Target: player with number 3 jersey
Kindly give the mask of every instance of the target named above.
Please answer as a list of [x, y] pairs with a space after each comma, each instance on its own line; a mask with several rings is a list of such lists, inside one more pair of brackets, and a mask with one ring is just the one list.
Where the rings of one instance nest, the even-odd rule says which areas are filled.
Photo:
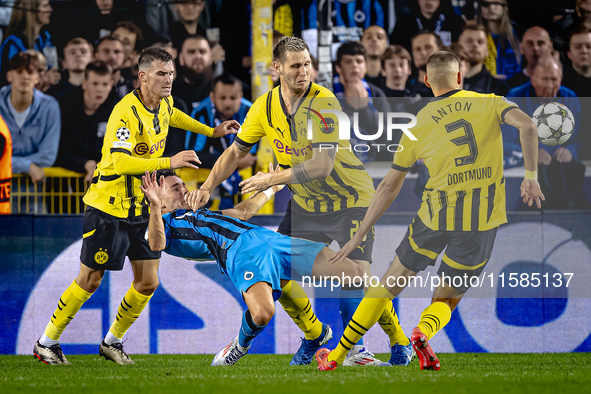
[[[337, 253], [332, 261], [339, 262], [358, 246], [362, 238], [398, 195], [407, 172], [418, 159], [423, 159], [431, 175], [424, 192], [422, 205], [397, 250], [394, 261], [378, 285], [368, 291], [344, 332], [342, 339], [334, 350], [320, 349], [316, 355], [320, 370], [332, 370], [342, 363], [349, 348], [375, 324], [382, 312], [404, 288], [410, 278], [431, 265], [445, 249], [438, 275], [445, 278], [469, 278], [480, 275], [491, 255], [498, 226], [506, 222], [502, 143], [500, 124], [507, 123], [519, 129], [523, 149], [526, 174], [521, 186], [521, 197], [531, 206], [535, 201], [539, 209], [544, 198], [537, 181], [537, 129], [532, 119], [511, 102], [494, 94], [486, 95], [461, 90], [462, 78], [457, 57], [449, 52], [441, 51], [433, 54], [428, 58], [425, 84], [432, 89], [435, 97], [417, 115], [417, 125], [410, 130], [417, 139], [412, 141], [406, 134], [399, 143], [405, 148], [395, 154], [392, 167], [379, 186], [359, 230], [352, 240]], [[470, 286], [470, 280], [459, 282], [452, 280], [442, 281], [433, 294], [432, 304], [424, 310], [410, 340], [420, 362], [420, 369], [440, 370], [440, 364], [428, 341], [449, 322], [453, 310]], [[412, 349], [404, 349], [407, 357], [412, 358]]]

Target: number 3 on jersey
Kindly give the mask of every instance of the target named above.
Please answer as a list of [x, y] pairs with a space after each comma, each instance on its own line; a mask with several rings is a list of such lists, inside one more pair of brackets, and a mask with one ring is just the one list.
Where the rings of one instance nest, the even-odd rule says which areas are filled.
[[470, 154], [469, 156], [456, 157], [454, 160], [456, 166], [461, 166], [475, 163], [478, 155], [478, 150], [475, 138], [473, 129], [471, 123], [470, 123], [463, 119], [458, 120], [445, 126], [448, 134], [459, 129], [464, 129], [465, 134], [463, 136], [455, 138], [451, 140], [456, 146], [459, 146], [467, 144], [469, 148]]

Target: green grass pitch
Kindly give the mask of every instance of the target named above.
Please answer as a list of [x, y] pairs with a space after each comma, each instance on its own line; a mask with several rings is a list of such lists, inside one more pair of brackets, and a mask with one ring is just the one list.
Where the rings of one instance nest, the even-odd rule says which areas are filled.
[[[333, 372], [317, 372], [315, 362], [309, 366], [289, 367], [290, 355], [248, 355], [233, 367], [210, 367], [212, 355], [134, 355], [136, 365], [120, 366], [93, 355], [68, 356], [71, 366], [47, 366], [38, 362], [32, 356], [0, 356], [0, 393], [66, 393], [141, 394], [178, 392], [197, 393], [285, 393], [312, 394], [335, 393], [408, 394], [427, 393], [431, 394], [450, 393], [587, 393], [591, 392], [591, 353], [573, 354], [441, 354], [442, 371], [420, 371], [416, 359], [409, 367], [369, 367], [339, 368]], [[383, 360], [388, 360], [388, 355], [380, 355]]]

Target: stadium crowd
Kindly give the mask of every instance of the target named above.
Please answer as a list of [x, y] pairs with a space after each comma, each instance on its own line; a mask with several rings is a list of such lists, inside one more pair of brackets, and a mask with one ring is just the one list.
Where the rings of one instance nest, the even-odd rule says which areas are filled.
[[[211, 127], [231, 119], [242, 123], [253, 101], [250, 78], [251, 63], [250, 0], [114, 0], [76, 1], [17, 0], [0, 3], [0, 23], [3, 35], [0, 51], [0, 154], [0, 185], [10, 181], [12, 174], [28, 173], [34, 183], [45, 179], [44, 168], [55, 166], [85, 174], [89, 183], [100, 158], [107, 120], [116, 103], [139, 86], [137, 63], [141, 49], [153, 45], [169, 51], [175, 61], [174, 106]], [[345, 113], [359, 112], [370, 132], [377, 121], [376, 112], [420, 108], [421, 98], [434, 97], [424, 82], [426, 59], [435, 51], [446, 48], [461, 59], [464, 89], [528, 100], [538, 97], [556, 97], [555, 101], [571, 103], [578, 98], [591, 97], [591, 0], [566, 0], [559, 7], [549, 1], [483, 0], [415, 0], [333, 1], [333, 93], [342, 98]], [[585, 170], [582, 160], [591, 159], [590, 136], [582, 99], [577, 110], [568, 105], [582, 120], [565, 146], [539, 146], [539, 161], [543, 191], [549, 199], [547, 208], [589, 208], [582, 189]], [[315, 56], [317, 39], [317, 0], [294, 2], [273, 0], [274, 41], [292, 35], [303, 37]], [[203, 168], [212, 168], [217, 158], [233, 143], [234, 134], [215, 139], [171, 127], [164, 156], [172, 156], [184, 149], [193, 149], [201, 159]], [[504, 128], [505, 169], [523, 166], [523, 157], [515, 129]], [[360, 161], [392, 160], [392, 154], [375, 155], [359, 152]], [[238, 168], [256, 165], [256, 145]], [[414, 169], [424, 185], [429, 173], [418, 162]], [[0, 194], [1, 213], [9, 199]], [[235, 190], [240, 180], [236, 172], [232, 185]], [[537, 106], [525, 106], [531, 115]], [[279, 78], [271, 72], [275, 84]]]

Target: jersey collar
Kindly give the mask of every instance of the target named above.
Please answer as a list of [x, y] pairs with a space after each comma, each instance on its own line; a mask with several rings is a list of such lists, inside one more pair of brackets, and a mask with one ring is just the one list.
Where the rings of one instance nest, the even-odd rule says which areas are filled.
[[451, 96], [461, 91], [461, 89], [455, 89], [457, 90], [453, 90], [446, 93], [437, 97], [431, 99], [430, 102], [437, 101]]
[[139, 92], [139, 88], [134, 90], [133, 89], [133, 93], [144, 107], [149, 113], [156, 115], [159, 113], [160, 107], [160, 103], [158, 106], [156, 109], [157, 110], [152, 110], [147, 107], [143, 102], [140, 96]]
[[[280, 86], [278, 87], [279, 91], [279, 95], [281, 107], [285, 115], [288, 119], [291, 118], [292, 114], [289, 114], [285, 105], [285, 103], [281, 93], [281, 88]], [[296, 109], [296, 111], [294, 111], [294, 115], [299, 109], [299, 108], [303, 102], [305, 97], [307, 97], [310, 91], [313, 84], [313, 83], [311, 80], [308, 88], [302, 97], [302, 100], [300, 100]]]

